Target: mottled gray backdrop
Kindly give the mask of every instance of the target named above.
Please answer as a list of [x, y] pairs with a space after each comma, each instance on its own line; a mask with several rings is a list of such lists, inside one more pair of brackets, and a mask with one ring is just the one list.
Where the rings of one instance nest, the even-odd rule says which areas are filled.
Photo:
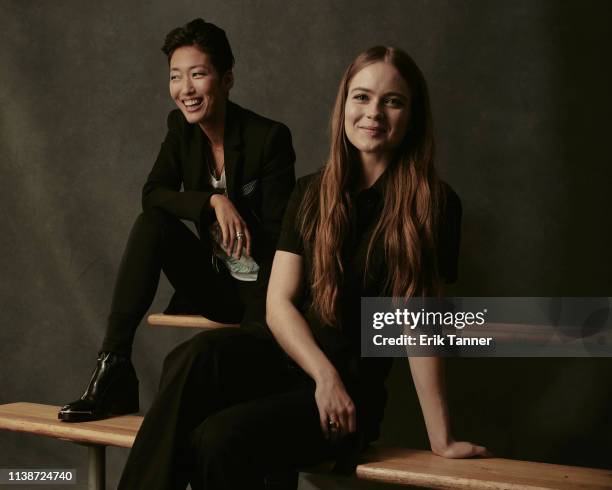
[[[460, 280], [451, 292], [460, 296], [612, 296], [610, 215], [611, 9], [610, 2], [502, 1], [187, 1], [171, 2], [0, 0], [0, 137], [2, 234], [0, 240], [2, 327], [0, 335], [0, 402], [27, 401], [59, 405], [77, 397], [89, 377], [102, 336], [114, 278], [130, 226], [140, 208], [140, 190], [165, 133], [165, 115], [173, 107], [167, 93], [167, 65], [159, 49], [166, 31], [199, 15], [225, 28], [236, 54], [236, 82], [231, 97], [238, 103], [287, 124], [293, 133], [299, 175], [313, 171], [325, 160], [329, 112], [343, 69], [359, 51], [375, 44], [398, 44], [413, 55], [429, 80], [438, 146], [438, 168], [464, 201], [464, 217]], [[612, 446], [611, 359], [466, 359], [449, 361], [449, 396], [456, 435], [488, 445], [497, 455], [533, 460], [611, 467]], [[86, 449], [60, 441], [0, 432], [0, 466], [46, 465], [78, 468], [85, 477]], [[412, 447], [425, 447], [426, 436], [406, 363], [397, 361], [390, 383], [391, 396], [382, 439]], [[141, 326], [136, 339], [134, 360], [141, 380], [141, 406], [146, 409], [154, 396], [164, 354], [193, 332]], [[109, 449], [109, 489], [115, 486], [128, 450]], [[344, 488], [353, 484], [308, 478], [302, 485]], [[160, 310], [171, 293], [164, 283], [153, 309]]]

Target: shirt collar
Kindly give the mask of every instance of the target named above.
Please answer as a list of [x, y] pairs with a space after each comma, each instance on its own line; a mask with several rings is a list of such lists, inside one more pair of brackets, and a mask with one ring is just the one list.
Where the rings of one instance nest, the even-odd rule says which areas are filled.
[[357, 193], [357, 197], [370, 195], [380, 200], [384, 195], [384, 190], [386, 181], [388, 178], [389, 172], [387, 167], [384, 171], [370, 187], [363, 189]]

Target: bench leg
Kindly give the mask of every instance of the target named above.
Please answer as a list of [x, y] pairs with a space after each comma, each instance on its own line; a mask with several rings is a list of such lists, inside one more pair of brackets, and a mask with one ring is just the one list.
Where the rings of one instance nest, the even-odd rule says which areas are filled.
[[105, 490], [105, 446], [101, 445], [92, 445], [88, 447], [89, 456], [88, 475], [88, 490]]

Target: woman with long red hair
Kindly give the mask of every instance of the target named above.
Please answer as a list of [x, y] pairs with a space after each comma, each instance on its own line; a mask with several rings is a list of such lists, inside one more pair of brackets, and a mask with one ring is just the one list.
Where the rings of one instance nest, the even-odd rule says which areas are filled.
[[[459, 199], [449, 186], [438, 179], [434, 166], [434, 141], [429, 97], [424, 77], [412, 58], [399, 48], [377, 46], [362, 52], [347, 69], [340, 84], [331, 123], [331, 146], [327, 163], [321, 171], [299, 180], [288, 207], [274, 262], [267, 298], [267, 322], [277, 341], [302, 370], [314, 381], [316, 402], [322, 433], [336, 439], [355, 433], [360, 446], [376, 438], [386, 399], [384, 383], [392, 361], [385, 358], [360, 358], [360, 297], [375, 296], [412, 297], [440, 295], [443, 283], [456, 280], [461, 208]], [[444, 385], [442, 362], [439, 358], [414, 357], [409, 360], [433, 452], [446, 457], [457, 458], [487, 454], [485, 447], [454, 440], [451, 434]]]
[[[339, 470], [352, 471], [359, 453], [378, 436], [386, 400], [385, 381], [392, 359], [360, 357], [360, 298], [366, 296], [392, 296], [401, 298], [440, 295], [443, 282], [455, 280], [461, 212], [460, 201], [450, 187], [439, 180], [433, 167], [434, 146], [429, 98], [424, 78], [413, 60], [398, 48], [374, 47], [360, 54], [348, 68], [340, 84], [331, 123], [331, 149], [323, 170], [300, 179], [288, 204], [272, 268], [267, 297], [267, 322], [276, 341], [253, 337], [242, 329], [222, 329], [201, 333], [171, 352], [164, 364], [160, 391], [181, 401], [177, 410], [153, 410], [147, 415], [129, 459], [120, 488], [183, 489], [189, 481], [194, 490], [217, 488], [265, 488], [266, 474], [287, 475], [324, 460], [335, 459]], [[410, 358], [410, 364], [433, 452], [445, 457], [460, 458], [487, 454], [485, 447], [453, 440], [450, 428], [441, 361], [436, 358]]]

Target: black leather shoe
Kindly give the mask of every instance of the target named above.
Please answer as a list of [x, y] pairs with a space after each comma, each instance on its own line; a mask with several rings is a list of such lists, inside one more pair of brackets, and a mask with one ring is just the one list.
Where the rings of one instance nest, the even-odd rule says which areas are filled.
[[58, 414], [60, 420], [68, 422], [79, 422], [103, 419], [111, 416], [132, 413], [139, 411], [138, 382], [134, 368], [129, 358], [107, 352], [101, 352], [98, 357], [97, 364], [86, 390], [81, 398], [62, 407]]

